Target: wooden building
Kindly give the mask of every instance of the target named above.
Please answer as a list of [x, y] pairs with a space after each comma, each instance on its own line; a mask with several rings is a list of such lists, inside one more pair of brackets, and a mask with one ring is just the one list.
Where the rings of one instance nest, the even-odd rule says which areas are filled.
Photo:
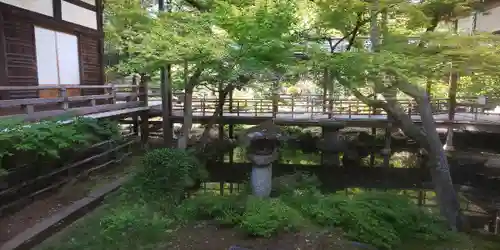
[[[102, 0], [0, 0], [0, 87], [5, 86], [66, 86], [69, 96], [102, 94], [103, 89], [88, 89], [72, 88], [72, 86], [85, 85], [104, 85], [103, 48], [104, 44], [103, 25], [103, 5]], [[52, 98], [58, 96], [58, 91], [50, 89], [32, 90], [14, 90], [0, 91], [0, 100], [35, 98]]]

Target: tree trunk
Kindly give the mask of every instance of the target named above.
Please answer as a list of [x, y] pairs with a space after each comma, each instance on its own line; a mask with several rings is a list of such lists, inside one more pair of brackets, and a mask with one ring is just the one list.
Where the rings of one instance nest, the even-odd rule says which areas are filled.
[[429, 145], [428, 152], [429, 156], [429, 160], [428, 164], [430, 168], [432, 178], [441, 213], [447, 220], [451, 229], [456, 231], [458, 229], [460, 218], [460, 206], [456, 192], [454, 189], [447, 158], [443, 149], [436, 127], [431, 107], [427, 93], [424, 92], [418, 104], [423, 126], [427, 134], [427, 138]]
[[233, 84], [229, 84], [229, 85], [225, 87], [222, 93], [222, 97], [217, 104], [215, 111], [213, 113], [211, 118], [206, 126], [198, 143], [196, 149], [199, 153], [203, 152], [208, 142], [210, 133], [210, 129], [214, 126], [217, 121], [217, 119], [222, 111], [227, 95], [234, 89], [234, 85]]
[[161, 89], [161, 93], [162, 105], [161, 103], [162, 111], [162, 126], [164, 146], [167, 147], [173, 147], [172, 136], [173, 136], [172, 125], [170, 118], [172, 110], [172, 100], [171, 77], [171, 65], [167, 65], [166, 67], [162, 67], [160, 71], [161, 79], [161, 83], [160, 87]]
[[386, 111], [392, 118], [398, 122], [405, 134], [419, 143], [421, 147], [427, 151], [429, 158], [428, 165], [430, 170], [441, 214], [448, 222], [450, 229], [455, 230], [459, 230], [463, 226], [458, 198], [453, 186], [448, 164], [436, 127], [431, 107], [427, 93], [421, 90], [404, 79], [396, 72], [389, 73], [399, 77], [397, 85], [401, 91], [415, 99], [418, 105], [422, 121], [423, 132], [418, 126], [414, 124], [410, 116], [402, 109], [400, 104], [393, 98], [393, 93], [389, 93], [392, 89], [383, 93], [386, 103], [380, 101], [376, 101], [364, 96], [357, 90], [352, 90], [353, 94], [359, 99], [369, 105], [374, 106], [378, 105]]
[[[449, 99], [448, 116], [449, 121], [453, 121], [455, 116], [456, 102], [456, 95], [458, 84], [459, 78], [459, 74], [453, 68], [453, 63], [451, 66], [449, 82], [449, 90], [448, 95]], [[445, 150], [449, 150], [450, 151], [454, 150], [453, 143], [453, 128], [449, 127], [447, 131], [447, 136], [445, 146], [444, 145]], [[454, 34], [458, 33], [458, 21], [454, 21]]]
[[183, 116], [184, 114], [183, 124], [181, 130], [181, 134], [179, 138], [178, 139], [178, 148], [185, 149], [186, 149], [190, 138], [190, 132], [192, 128], [193, 118], [192, 105], [193, 89], [191, 88], [185, 90], [184, 103], [184, 109]]
[[451, 229], [455, 231], [462, 229], [462, 219], [460, 210], [460, 206], [456, 192], [454, 188], [450, 173], [448, 162], [437, 131], [428, 95], [425, 91], [421, 91], [418, 87], [412, 85], [406, 81], [400, 81], [398, 85], [399, 89], [416, 100], [422, 121], [422, 125], [426, 135], [427, 146], [421, 145], [428, 152], [428, 164], [431, 174], [432, 180], [440, 209], [441, 215], [446, 218]]
[[185, 86], [184, 105], [183, 116], [184, 114], [183, 124], [181, 130], [181, 134], [178, 139], [178, 147], [183, 149], [187, 148], [188, 143], [193, 121], [192, 104], [193, 89], [199, 84], [201, 75], [205, 69], [202, 67], [197, 67], [194, 72], [192, 76], [188, 78], [188, 65], [185, 61], [184, 70], [184, 80]]

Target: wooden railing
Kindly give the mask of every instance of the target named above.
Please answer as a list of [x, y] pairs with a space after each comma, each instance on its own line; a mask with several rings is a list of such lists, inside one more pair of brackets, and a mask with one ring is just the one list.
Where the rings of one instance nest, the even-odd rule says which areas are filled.
[[[358, 100], [337, 99], [331, 100], [323, 100], [321, 96], [315, 95], [296, 97], [285, 95], [281, 95], [278, 101], [273, 101], [271, 98], [267, 99], [241, 99], [235, 98], [226, 100], [223, 107], [223, 115], [232, 116], [266, 116], [275, 117], [278, 115], [288, 115], [292, 117], [307, 115], [311, 117], [324, 116], [343, 116], [346, 118], [353, 118], [360, 115], [369, 117], [383, 115], [387, 114], [380, 108], [376, 109]], [[194, 114], [200, 116], [210, 116], [215, 110], [219, 99], [213, 98], [193, 98], [192, 104]], [[471, 97], [457, 99], [456, 112], [477, 114], [484, 110], [487, 106], [477, 104], [477, 98]], [[448, 114], [448, 99], [442, 98], [436, 98], [431, 100], [431, 104], [434, 114]], [[411, 100], [397, 100], [408, 115], [419, 115], [418, 107], [415, 101]], [[174, 115], [180, 114], [184, 108], [182, 104], [178, 104], [173, 106]]]
[[[134, 108], [144, 106], [147, 102], [147, 92], [142, 86], [134, 85], [81, 85], [72, 87], [64, 86], [0, 86], [0, 92], [5, 92], [14, 91], [21, 92], [35, 91], [38, 93], [49, 90], [56, 93], [48, 98], [34, 98], [16, 99], [0, 100], [0, 119], [13, 118], [19, 118], [27, 121], [31, 121], [68, 114], [75, 116], [85, 115], [95, 113], [112, 111], [127, 108]], [[91, 95], [81, 95], [82, 90], [96, 90], [103, 94]], [[69, 95], [69, 89], [74, 90], [78, 90], [78, 95]]]

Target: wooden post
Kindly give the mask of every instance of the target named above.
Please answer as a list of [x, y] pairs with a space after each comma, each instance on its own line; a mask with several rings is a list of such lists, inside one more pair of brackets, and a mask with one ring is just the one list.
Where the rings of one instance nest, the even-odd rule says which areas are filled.
[[[140, 129], [141, 143], [143, 147], [147, 148], [148, 144], [149, 132], [150, 134], [149, 127], [149, 111], [143, 111], [140, 115]], [[143, 105], [143, 106], [148, 107], [148, 80], [145, 75], [141, 75], [139, 91], [139, 101], [141, 101]]]
[[[234, 138], [234, 124], [231, 123], [229, 126], [229, 137], [232, 141]], [[229, 153], [229, 160], [230, 166], [232, 166], [234, 162], [234, 148], [232, 148]], [[230, 113], [232, 113], [232, 107], [233, 91], [231, 90], [230, 94], [229, 92], [230, 104]], [[230, 194], [232, 194], [234, 189], [234, 186], [232, 182], [231, 182], [229, 186], [229, 190]], [[239, 107], [239, 103], [238, 101], [238, 105]]]
[[311, 119], [313, 119], [314, 115], [314, 99], [311, 95], [310, 97], [307, 98], [309, 98], [309, 102], [311, 105]]
[[[162, 108], [162, 119], [163, 139], [165, 147], [173, 147], [173, 125], [170, 119], [172, 112], [172, 90], [170, 82], [171, 78], [171, 65], [169, 64], [160, 69], [161, 81], [161, 86]], [[165, 5], [164, 1], [158, 1], [159, 9], [160, 13], [161, 12], [165, 11]], [[168, 7], [168, 11], [172, 10]]]
[[229, 113], [233, 113], [233, 90], [231, 90], [228, 95], [229, 107]]
[[323, 72], [323, 90], [322, 95], [323, 101], [322, 99], [323, 109], [323, 113], [327, 112], [326, 111], [327, 105], [328, 102], [329, 104], [328, 97], [328, 91], [327, 84], [328, 70], [326, 67]]
[[69, 104], [68, 95], [66, 87], [61, 87], [60, 90], [60, 95], [63, 99], [63, 102], [61, 103], [62, 109], [65, 110], [69, 109]]
[[[372, 154], [370, 157], [370, 165], [373, 166], [375, 161], [375, 156], [373, 151]], [[371, 128], [371, 133], [374, 138], [376, 138], [376, 131], [377, 131], [375, 127]], [[374, 107], [371, 114], [375, 116], [377, 113], [377, 108]], [[377, 94], [375, 91], [373, 98], [375, 100], [377, 100]], [[385, 165], [385, 158], [386, 158], [384, 154], [384, 167]], [[387, 129], [386, 132], [386, 137], [387, 135]], [[390, 129], [389, 131], [389, 136], [390, 134]], [[390, 147], [389, 145], [389, 149], [390, 151]], [[387, 141], [387, 136], [386, 139]]]
[[[220, 109], [219, 117], [221, 118], [219, 123], [218, 126], [218, 132], [219, 142], [222, 142], [224, 139], [224, 123], [222, 122], [223, 112], [224, 108]], [[216, 105], [220, 105], [224, 98], [223, 87], [222, 82], [219, 82], [218, 91], [219, 92], [218, 99], [218, 103], [216, 103]], [[220, 195], [224, 195], [224, 184], [226, 184], [222, 181], [219, 185], [220, 185]], [[221, 151], [220, 155], [219, 156], [219, 160], [222, 164], [224, 162], [224, 158], [225, 154]]]
[[276, 81], [274, 81], [272, 87], [272, 117], [275, 118], [276, 118], [278, 111], [278, 102], [279, 96], [277, 92], [278, 84], [278, 82]]
[[34, 114], [35, 113], [34, 106], [35, 105], [29, 104], [27, 105], [23, 105], [21, 106], [23, 110], [24, 110], [27, 115], [29, 115], [29, 116]]
[[[324, 153], [322, 149], [320, 152], [320, 163], [322, 166], [325, 165]], [[323, 126], [321, 126], [321, 138], [323, 138], [324, 140], [325, 136], [325, 127]]]
[[390, 162], [391, 148], [391, 140], [392, 138], [391, 133], [392, 127], [392, 123], [393, 122], [389, 121], [388, 125], [385, 131], [385, 138], [384, 149], [382, 150], [383, 158], [384, 156], [383, 162], [383, 166], [385, 167], [389, 167]]
[[202, 111], [202, 116], [204, 117], [206, 113], [206, 97], [204, 94], [202, 101], [201, 99]]
[[[421, 156], [419, 160], [420, 160], [420, 168], [425, 168], [426, 163], [427, 165], [428, 158], [427, 160], [428, 156], [427, 157], [426, 152], [422, 150], [420, 150], [420, 156]], [[418, 206], [422, 206], [424, 203], [424, 191], [421, 190], [421, 187], [418, 188], [420, 188], [418, 192]]]
[[[135, 136], [139, 136], [139, 118], [136, 112], [135, 114], [132, 114], [133, 124], [133, 132]], [[132, 87], [132, 93], [135, 93], [137, 97], [133, 98], [127, 98], [127, 102], [133, 99], [137, 100], [135, 99], [139, 96], [137, 94], [139, 89], [138, 88], [137, 82], [137, 78], [135, 74], [133, 74], [132, 77], [132, 85], [135, 87]]]
[[[374, 150], [371, 150], [370, 159], [370, 166], [374, 166], [375, 162], [375, 154]], [[376, 140], [376, 130], [377, 132], [376, 128], [372, 127], [374, 128], [371, 128], [371, 134]], [[372, 145], [372, 148], [374, 148], [374, 145]], [[385, 158], [384, 156], [384, 160], [385, 162]], [[386, 132], [387, 134], [387, 129]]]
[[112, 83], [111, 86], [112, 103], [112, 104], [116, 104], [117, 98], [117, 89], [114, 83]]
[[329, 72], [328, 71], [327, 78], [327, 83], [329, 87], [328, 90], [329, 88], [328, 100], [329, 98], [328, 105], [328, 117], [330, 120], [333, 116], [334, 95], [334, 86], [332, 81], [331, 80]]

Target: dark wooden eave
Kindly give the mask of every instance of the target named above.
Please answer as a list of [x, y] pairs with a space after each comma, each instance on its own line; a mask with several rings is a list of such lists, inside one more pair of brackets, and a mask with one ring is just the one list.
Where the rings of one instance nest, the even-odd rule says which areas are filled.
[[[58, 20], [53, 17], [51, 17], [38, 13], [27, 10], [0, 2], [0, 11], [10, 14], [15, 15], [33, 23], [39, 26], [62, 32], [73, 34], [83, 34], [90, 37], [99, 38], [103, 38], [104, 36], [102, 31], [97, 30], [93, 29], [66, 21], [62, 20]], [[102, 12], [100, 9], [97, 13]]]

